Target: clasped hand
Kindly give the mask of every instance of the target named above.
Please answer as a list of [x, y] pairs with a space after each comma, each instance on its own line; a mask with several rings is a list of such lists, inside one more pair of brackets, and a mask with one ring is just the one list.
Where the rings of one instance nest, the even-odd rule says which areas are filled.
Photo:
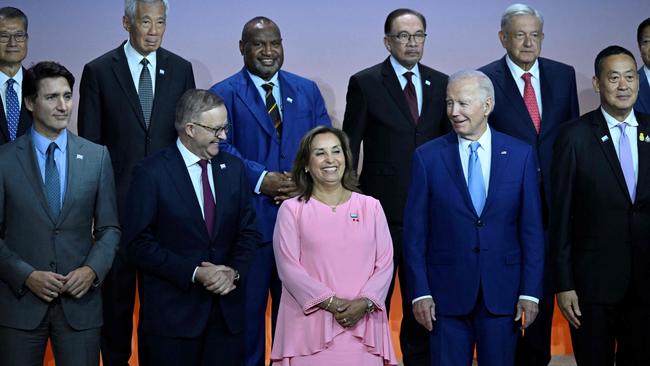
[[94, 270], [87, 266], [83, 266], [70, 272], [65, 276], [60, 274], [48, 271], [32, 271], [25, 282], [25, 286], [38, 297], [47, 302], [50, 302], [61, 295], [66, 293], [77, 299], [83, 297], [91, 287], [96, 277]]
[[202, 262], [201, 265], [196, 272], [195, 280], [203, 285], [207, 291], [211, 292], [217, 295], [225, 295], [233, 291], [236, 287], [234, 283], [235, 275], [235, 271], [230, 267], [222, 265], [218, 265], [208, 262]]
[[329, 298], [321, 303], [319, 306], [324, 310], [328, 311], [333, 314], [336, 320], [342, 327], [349, 328], [355, 326], [357, 322], [365, 316], [368, 305], [368, 303], [365, 298], [350, 300], [334, 297], [328, 308], [327, 307], [329, 300]]
[[293, 197], [297, 195], [297, 188], [290, 172], [267, 172], [260, 187], [260, 192], [273, 198], [276, 203], [278, 204], [285, 200]]

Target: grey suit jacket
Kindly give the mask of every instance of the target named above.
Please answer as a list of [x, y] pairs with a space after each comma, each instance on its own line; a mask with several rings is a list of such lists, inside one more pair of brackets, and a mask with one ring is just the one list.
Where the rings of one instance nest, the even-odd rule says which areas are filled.
[[[40, 324], [49, 305], [28, 290], [24, 283], [33, 270], [56, 272], [65, 275], [71, 271], [85, 265], [93, 269], [97, 275], [96, 284], [100, 284], [111, 267], [120, 237], [117, 214], [113, 174], [107, 149], [68, 132], [67, 161], [67, 185], [61, 213], [56, 221], [51, 215], [45, 196], [43, 180], [39, 170], [30, 133], [26, 133], [14, 142], [0, 147], [0, 326], [31, 330]], [[92, 289], [79, 300], [64, 294], [60, 299], [65, 316], [70, 326], [78, 330], [102, 326], [101, 290]]]

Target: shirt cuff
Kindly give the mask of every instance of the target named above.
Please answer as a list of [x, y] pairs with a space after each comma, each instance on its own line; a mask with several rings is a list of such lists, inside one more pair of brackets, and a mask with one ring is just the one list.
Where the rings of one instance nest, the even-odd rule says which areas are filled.
[[432, 299], [432, 296], [430, 295], [424, 295], [426, 296], [421, 296], [416, 298], [412, 300], [412, 304], [414, 304], [419, 301], [425, 299]]
[[254, 189], [254, 193], [259, 194], [262, 192], [260, 191], [262, 183], [268, 171], [264, 170], [260, 176]]
[[523, 295], [520, 295], [519, 298], [519, 300], [528, 300], [533, 302], [537, 304], [539, 303], [539, 299], [535, 297]]
[[192, 283], [195, 283], [195, 279], [197, 272], [199, 268], [198, 266], [197, 266], [194, 271], [192, 277]]

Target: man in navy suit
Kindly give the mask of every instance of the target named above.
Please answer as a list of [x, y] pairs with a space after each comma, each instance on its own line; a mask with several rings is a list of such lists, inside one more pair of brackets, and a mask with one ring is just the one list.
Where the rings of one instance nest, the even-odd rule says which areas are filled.
[[475, 344], [479, 365], [510, 366], [514, 364], [516, 342], [520, 327], [526, 328], [534, 321], [538, 311], [537, 303], [542, 294], [544, 248], [537, 166], [532, 148], [525, 143], [489, 128], [487, 121], [494, 104], [494, 90], [489, 78], [480, 71], [464, 71], [450, 76], [447, 91], [447, 113], [454, 131], [419, 147], [413, 157], [411, 182], [405, 211], [404, 248], [408, 291], [416, 320], [430, 332], [431, 366], [470, 365]]
[[[554, 143], [561, 125], [566, 122], [578, 117], [579, 113], [575, 72], [573, 67], [556, 61], [539, 57], [544, 37], [543, 28], [543, 17], [539, 11], [527, 5], [521, 4], [513, 4], [504, 11], [501, 20], [500, 40], [507, 53], [504, 57], [480, 68], [491, 80], [495, 88], [495, 107], [489, 118], [490, 127], [531, 144], [539, 169], [540, 193], [542, 197], [543, 220], [546, 230], [550, 203], [550, 190], [549, 177]], [[517, 366], [547, 366], [551, 359], [550, 345], [553, 310], [554, 306], [551, 261], [547, 260], [544, 281], [544, 292], [540, 302], [540, 312], [535, 323], [518, 342], [516, 360]], [[546, 240], [546, 258], [548, 258], [549, 246]]]
[[176, 143], [144, 160], [134, 171], [134, 177], [129, 193], [127, 216], [125, 224], [125, 241], [128, 253], [142, 275], [142, 309], [139, 327], [140, 332], [139, 347], [145, 365], [240, 365], [243, 361], [243, 331], [245, 292], [238, 287], [238, 280], [245, 275], [252, 254], [259, 241], [259, 235], [255, 228], [254, 213], [244, 167], [240, 159], [219, 150], [219, 143], [224, 139], [229, 128], [226, 109], [221, 98], [206, 90], [188, 90], [178, 102], [175, 125], [179, 136]]
[[24, 70], [21, 64], [27, 55], [28, 43], [28, 19], [22, 11], [13, 7], [2, 7], [0, 11], [0, 107], [0, 144], [12, 141], [27, 132], [32, 123], [30, 114], [22, 102], [22, 86]]
[[270, 287], [273, 306], [273, 320], [277, 311], [281, 288], [275, 265], [271, 243], [278, 207], [282, 201], [294, 195], [295, 186], [290, 173], [300, 140], [307, 131], [319, 125], [331, 125], [321, 93], [314, 82], [280, 69], [284, 58], [281, 34], [277, 25], [270, 19], [256, 16], [245, 24], [239, 46], [245, 65], [241, 71], [214, 85], [210, 90], [223, 97], [230, 114], [232, 129], [221, 149], [239, 157], [244, 161], [247, 177], [254, 194], [253, 203], [257, 216], [258, 228], [262, 235], [262, 244], [255, 254], [249, 279], [243, 283], [247, 299], [246, 320], [246, 366], [263, 365], [265, 345], [265, 311]]
[[638, 97], [634, 107], [636, 111], [647, 114], [650, 114], [650, 18], [646, 18], [638, 27], [637, 32], [637, 40], [642, 60], [645, 65], [638, 69], [639, 76], [639, 86]]

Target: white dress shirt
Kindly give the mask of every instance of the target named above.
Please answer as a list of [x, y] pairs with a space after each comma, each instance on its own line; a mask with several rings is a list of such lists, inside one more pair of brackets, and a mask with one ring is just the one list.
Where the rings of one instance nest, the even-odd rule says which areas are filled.
[[532, 75], [531, 79], [531, 83], [534, 90], [538, 107], [540, 118], [543, 120], [540, 77], [539, 63], [537, 59], [530, 70], [526, 71], [521, 68], [512, 61], [507, 54], [506, 59], [507, 65], [516, 83], [520, 93], [523, 99], [524, 92], [525, 82], [522, 77], [523, 74], [528, 72]]
[[[635, 176], [635, 180], [638, 180], [638, 141], [639, 137], [637, 132], [638, 128], [638, 124], [633, 109], [625, 119], [627, 126], [625, 132], [628, 138], [630, 145], [634, 171]], [[620, 159], [619, 145], [621, 136], [621, 132], [618, 126], [621, 122], [610, 115], [601, 107], [601, 112], [602, 112], [608, 127], [617, 156]]]
[[412, 82], [414, 85], [417, 99], [418, 109], [418, 114], [421, 115], [422, 109], [423, 92], [422, 89], [422, 81], [421, 76], [419, 70], [419, 65], [417, 64], [410, 70], [405, 67], [398, 62], [393, 56], [390, 56], [390, 61], [393, 68], [396, 74], [402, 90], [404, 90], [408, 81], [406, 77], [403, 74], [410, 71], [414, 74], [411, 77]]
[[0, 96], [1, 96], [4, 109], [5, 116], [7, 116], [7, 112], [6, 93], [7, 83], [9, 79], [14, 79], [13, 89], [17, 93], [19, 110], [22, 106], [22, 90], [23, 74], [23, 70], [21, 66], [14, 77], [10, 77], [4, 73], [0, 71]]
[[142, 59], [146, 57], [149, 63], [147, 67], [151, 76], [152, 86], [152, 90], [155, 97], [156, 75], [156, 64], [157, 66], [156, 52], [152, 52], [145, 56], [142, 55], [135, 50], [130, 43], [130, 41], [127, 41], [124, 46], [124, 50], [129, 68], [136, 91], [137, 93], [139, 90], [139, 81], [143, 66], [141, 63]]

